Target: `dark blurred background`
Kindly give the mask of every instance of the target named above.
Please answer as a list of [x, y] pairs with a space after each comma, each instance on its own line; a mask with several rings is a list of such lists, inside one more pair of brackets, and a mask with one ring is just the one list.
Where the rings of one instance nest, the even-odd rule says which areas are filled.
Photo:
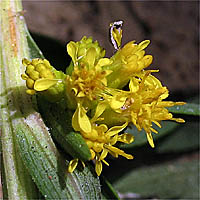
[[[152, 40], [150, 46], [146, 49], [146, 53], [154, 56], [153, 64], [148, 68], [155, 69], [159, 69], [160, 73], [154, 74], [172, 91], [177, 91], [181, 92], [185, 91], [189, 96], [198, 91], [199, 87], [199, 59], [198, 55], [199, 39], [199, 10], [198, 1], [60, 1], [24, 1], [23, 6], [25, 11], [24, 15], [29, 29], [32, 33], [34, 38], [47, 58], [54, 62], [54, 56], [60, 59], [60, 65], [66, 65], [66, 50], [65, 46], [70, 40], [79, 41], [84, 35], [88, 36], [92, 36], [94, 40], [98, 40], [101, 45], [106, 49], [106, 55], [111, 56], [113, 52], [113, 48], [109, 41], [109, 23], [120, 19], [124, 21], [123, 32], [123, 45], [129, 41], [134, 40], [138, 43], [146, 39]], [[57, 48], [55, 42], [41, 36], [47, 36], [55, 39], [60, 43], [62, 48]]]

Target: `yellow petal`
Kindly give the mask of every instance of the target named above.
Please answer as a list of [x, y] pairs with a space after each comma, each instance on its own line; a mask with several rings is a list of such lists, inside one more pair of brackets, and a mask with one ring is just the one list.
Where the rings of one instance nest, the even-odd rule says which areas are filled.
[[101, 78], [101, 82], [102, 82], [104, 86], [107, 86], [107, 78], [105, 76], [102, 80]]
[[72, 88], [72, 92], [73, 90], [75, 97], [77, 95], [78, 91], [78, 89], [76, 88]]
[[111, 59], [105, 58], [101, 58], [98, 62], [96, 66], [100, 67], [103, 66], [111, 64], [113, 61], [109, 60]]
[[78, 121], [78, 108], [77, 108], [73, 115], [72, 120], [72, 126], [75, 131], [80, 131], [80, 127]]
[[143, 59], [145, 64], [145, 67], [147, 67], [151, 64], [153, 60], [153, 56], [149, 55], [145, 55]]
[[137, 55], [138, 60], [142, 59], [144, 57], [145, 53], [145, 51], [143, 50], [139, 50], [141, 51], [138, 51], [134, 54]]
[[102, 171], [102, 165], [101, 161], [96, 161], [95, 170], [98, 176], [100, 176], [100, 175]]
[[85, 164], [82, 160], [81, 162], [84, 169], [85, 168]]
[[124, 133], [124, 134], [118, 136], [118, 141], [129, 144], [133, 142], [134, 140], [134, 139], [133, 135], [132, 135], [128, 133]]
[[95, 48], [91, 47], [87, 52], [86, 57], [87, 58], [85, 58], [89, 66], [89, 68], [90, 68], [94, 67], [94, 63], [96, 58], [96, 52]]
[[26, 66], [30, 64], [31, 62], [25, 58], [22, 59], [22, 64]]
[[108, 129], [107, 125], [103, 124], [101, 124], [96, 127], [97, 132], [101, 133], [105, 133]]
[[151, 131], [157, 134], [158, 134], [158, 131], [153, 128], [150, 128]]
[[26, 74], [22, 74], [21, 77], [23, 80], [27, 80], [29, 78]]
[[139, 88], [139, 84], [137, 80], [135, 79], [131, 79], [129, 84], [129, 88], [131, 92], [137, 92]]
[[126, 96], [115, 95], [112, 99], [110, 103], [111, 108], [114, 110], [120, 109], [125, 103], [125, 102], [127, 98]]
[[96, 109], [95, 114], [92, 119], [91, 121], [93, 122], [98, 120], [96, 119], [100, 118], [99, 117], [105, 110], [107, 106], [108, 105], [104, 102], [100, 102], [97, 106]]
[[118, 140], [118, 134], [114, 135], [114, 136], [110, 138], [110, 143], [109, 141], [110, 145], [115, 145]]
[[151, 40], [144, 40], [146, 41], [142, 41], [141, 44], [140, 42], [138, 46], [143, 50], [144, 49], [149, 45], [150, 41]]
[[185, 102], [175, 102], [175, 105], [185, 105], [187, 103]]
[[119, 126], [115, 126], [111, 128], [107, 131], [107, 134], [111, 137], [117, 134], [125, 128], [128, 124], [128, 122], [124, 123], [123, 125]]
[[129, 154], [127, 154], [122, 150], [112, 146], [106, 145], [106, 149], [107, 147], [110, 151], [122, 156], [126, 157], [128, 159], [133, 159], [133, 156]]
[[180, 123], [184, 123], [186, 121], [184, 119], [180, 118], [173, 118], [170, 120], [173, 120]]
[[86, 116], [86, 112], [85, 110], [80, 103], [79, 105], [78, 103], [78, 123], [81, 130], [86, 133], [90, 133], [92, 129], [90, 120], [89, 119], [87, 115]]
[[146, 133], [148, 141], [152, 148], [156, 147], [155, 146], [153, 140], [152, 134], [150, 133]]
[[68, 172], [71, 173], [74, 171], [78, 164], [78, 159], [76, 159], [78, 158], [71, 160], [68, 167]]
[[160, 123], [154, 120], [151, 121], [154, 123], [160, 128], [162, 127]]
[[93, 160], [95, 158], [96, 154], [93, 149], [90, 149], [91, 156], [91, 160]]
[[68, 43], [67, 46], [67, 51], [68, 53], [71, 57], [74, 64], [76, 64], [77, 49], [76, 44], [76, 43], [72, 41]]
[[104, 160], [101, 161], [104, 162], [108, 167], [109, 165], [109, 163]]
[[82, 91], [80, 91], [77, 96], [78, 97], [85, 97], [85, 93]]
[[108, 154], [108, 150], [104, 148], [99, 159], [99, 160], [103, 160], [107, 155]]
[[47, 79], [43, 78], [45, 79], [40, 79], [36, 80], [34, 86], [34, 90], [39, 91], [43, 91], [48, 89], [58, 83], [58, 81], [61, 81], [58, 79]]

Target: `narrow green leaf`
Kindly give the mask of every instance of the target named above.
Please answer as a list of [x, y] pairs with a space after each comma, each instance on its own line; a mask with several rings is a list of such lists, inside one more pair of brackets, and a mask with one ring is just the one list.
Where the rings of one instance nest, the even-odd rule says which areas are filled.
[[199, 178], [198, 167], [199, 169], [199, 164], [198, 160], [194, 160], [190, 161], [186, 160], [182, 160], [182, 161], [170, 163], [164, 163], [160, 165], [153, 166], [149, 166], [134, 170], [130, 172], [115, 183], [114, 182], [114, 186], [119, 192], [124, 194], [129, 193], [137, 193], [143, 199], [155, 198], [158, 199], [199, 199], [199, 186], [198, 182]]
[[163, 141], [159, 142], [157, 146], [156, 147], [156, 151], [160, 153], [165, 153], [180, 152], [184, 152], [193, 150], [198, 148], [199, 146], [199, 122], [198, 120], [196, 121], [189, 121], [184, 124], [183, 124], [177, 128], [175, 132], [172, 132], [174, 133], [167, 136], [169, 137], [164, 138]]
[[36, 184], [46, 199], [99, 199], [100, 193], [100, 187], [98, 178], [94, 178], [95, 171], [91, 172], [87, 166], [83, 170], [79, 167], [73, 174], [67, 173], [67, 164], [64, 157], [57, 151], [49, 135], [48, 131], [44, 128], [42, 135], [39, 129], [37, 133], [32, 131], [31, 127], [24, 128], [24, 126], [18, 125], [17, 128], [17, 141], [20, 148], [20, 153], [25, 164], [27, 168], [34, 180]]
[[168, 108], [169, 111], [173, 113], [180, 114], [190, 115], [199, 116], [200, 114], [200, 108], [199, 104], [189, 103], [186, 104], [181, 106], [175, 106]]
[[105, 199], [114, 199], [118, 200], [120, 199], [117, 193], [113, 187], [112, 186], [110, 182], [103, 176], [101, 176], [100, 179], [101, 179], [102, 187], [102, 198]]

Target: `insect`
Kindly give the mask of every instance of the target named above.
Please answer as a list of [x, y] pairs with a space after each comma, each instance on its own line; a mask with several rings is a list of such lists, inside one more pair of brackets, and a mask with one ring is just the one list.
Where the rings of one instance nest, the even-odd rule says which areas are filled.
[[110, 29], [109, 34], [110, 32], [110, 38], [111, 42], [116, 50], [118, 50], [119, 49], [121, 45], [122, 33], [122, 28], [123, 22], [121, 19], [120, 21], [116, 21], [110, 24]]

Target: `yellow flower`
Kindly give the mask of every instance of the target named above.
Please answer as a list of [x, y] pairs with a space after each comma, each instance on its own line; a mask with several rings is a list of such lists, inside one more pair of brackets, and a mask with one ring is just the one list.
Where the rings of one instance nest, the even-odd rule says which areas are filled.
[[72, 61], [70, 65], [66, 70], [66, 73], [70, 75], [74, 69], [74, 66], [78, 66], [80, 62], [87, 62], [88, 56], [86, 56], [90, 50], [91, 48], [95, 49], [96, 54], [93, 54], [94, 57], [92, 59], [96, 61], [105, 56], [105, 50], [99, 45], [97, 41], [93, 42], [92, 39], [92, 37], [87, 38], [85, 35], [81, 40], [77, 42], [71, 41], [67, 44], [67, 51], [70, 56], [72, 59]]
[[[123, 69], [123, 71], [130, 70], [131, 74], [132, 73], [138, 72], [147, 67], [152, 63], [152, 59], [153, 59], [151, 55], [145, 55], [145, 53], [144, 49], [148, 46], [150, 42], [149, 40], [146, 40], [138, 44], [133, 43], [136, 41], [132, 41], [128, 43], [122, 48], [119, 56], [121, 57], [122, 62], [126, 69]], [[129, 69], [130, 68], [132, 69]]]
[[[105, 105], [104, 102], [97, 105], [96, 111], [92, 119], [89, 119], [83, 107], [79, 104], [77, 109], [72, 119], [72, 125], [74, 129], [74, 130], [79, 131], [85, 140], [90, 150], [92, 156], [91, 159], [95, 161], [95, 169], [98, 176], [101, 174], [102, 170], [102, 163], [103, 161], [106, 165], [110, 165], [105, 161], [105, 159], [109, 152], [112, 156], [117, 158], [119, 155], [123, 156], [128, 159], [133, 159], [133, 155], [127, 154], [122, 150], [114, 146], [117, 142], [121, 142], [129, 144], [129, 143], [133, 142], [133, 136], [130, 134], [125, 133], [123, 134], [118, 134], [129, 124], [126, 122], [120, 126], [114, 126], [109, 129], [108, 129], [107, 125], [103, 124], [98, 125], [97, 122], [101, 120], [100, 116], [104, 111], [106, 107], [106, 103]], [[71, 172], [76, 168], [78, 161], [76, 157], [75, 159], [70, 162], [68, 169], [69, 172]]]
[[[96, 100], [101, 97], [101, 93], [105, 90], [105, 88], [107, 85], [107, 81], [106, 77], [111, 73], [111, 70], [104, 70], [103, 67], [110, 64], [112, 62], [107, 58], [102, 58], [98, 60], [96, 58], [97, 51], [93, 46], [86, 51], [86, 56], [85, 54], [84, 60], [78, 61], [74, 58], [77, 58], [71, 53], [71, 56], [73, 60], [74, 64], [74, 70], [73, 70], [71, 75], [67, 75], [66, 80], [66, 95], [72, 108], [76, 108], [76, 103], [81, 101], [87, 104], [89, 102], [87, 101], [92, 101]], [[71, 47], [68, 47], [68, 52], [70, 48]], [[71, 50], [71, 52], [76, 52]]]
[[148, 46], [150, 42], [149, 40], [146, 40], [138, 44], [135, 44], [135, 41], [132, 41], [126, 44], [123, 48], [118, 50], [117, 53], [110, 59], [114, 62], [108, 67], [114, 72], [108, 76], [108, 86], [110, 87], [117, 88], [121, 88], [126, 85], [132, 76], [141, 71], [152, 63], [153, 57], [150, 55], [145, 55], [145, 53], [144, 49]]
[[[182, 105], [186, 103], [182, 102], [162, 101], [168, 97], [168, 92], [167, 88], [162, 86], [160, 81], [148, 72], [143, 72], [141, 77], [135, 77], [131, 79], [129, 86], [131, 94], [130, 95], [123, 107], [123, 113], [125, 114], [129, 113], [129, 120], [132, 121], [135, 126], [140, 130], [143, 128], [146, 132], [148, 141], [153, 148], [154, 146], [153, 140], [151, 132], [158, 133], [155, 129], [152, 128], [152, 122], [156, 124], [157, 126], [161, 128], [160, 121], [165, 120], [173, 120], [179, 122], [184, 122], [184, 120], [179, 118], [173, 118], [173, 116], [165, 107], [171, 107], [175, 105]], [[142, 78], [142, 80], [139, 79]]]
[[[143, 128], [145, 130], [149, 144], [154, 147], [153, 139], [151, 132], [158, 133], [155, 129], [152, 128], [152, 123], [154, 123], [161, 128], [160, 121], [165, 120], [173, 120], [179, 122], [184, 122], [184, 120], [179, 118], [173, 118], [173, 115], [168, 111], [166, 107], [171, 107], [175, 105], [182, 105], [186, 103], [182, 102], [162, 101], [168, 97], [168, 92], [167, 88], [162, 86], [161, 82], [156, 78], [150, 74], [153, 70], [149, 71], [144, 71], [137, 74], [136, 76], [132, 78], [129, 85], [130, 91], [125, 93], [120, 93], [115, 97], [110, 100], [109, 104], [112, 109], [115, 113], [109, 111], [103, 113], [104, 120], [107, 124], [114, 123], [121, 123], [124, 121], [132, 122], [137, 128], [140, 132]], [[106, 118], [109, 112], [110, 114], [109, 118]], [[122, 99], [121, 104], [119, 99]], [[121, 107], [122, 103], [125, 103]], [[110, 118], [114, 118], [111, 121]]]
[[52, 71], [52, 67], [47, 59], [33, 59], [32, 61], [26, 60], [28, 59], [23, 59], [22, 63], [26, 66], [26, 69], [25, 74], [22, 74], [22, 79], [26, 80], [26, 85], [28, 89], [27, 88], [26, 92], [31, 95], [35, 94], [36, 91], [44, 91], [48, 89], [56, 84], [61, 80], [57, 79], [56, 79], [55, 75]]

